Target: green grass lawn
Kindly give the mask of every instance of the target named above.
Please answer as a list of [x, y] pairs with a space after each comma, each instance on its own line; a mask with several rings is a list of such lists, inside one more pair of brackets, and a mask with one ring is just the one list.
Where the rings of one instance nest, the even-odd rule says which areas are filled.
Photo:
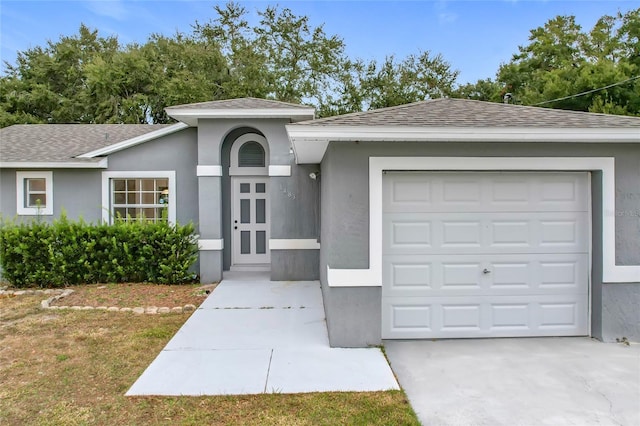
[[144, 315], [98, 311], [62, 311], [42, 310], [38, 307], [43, 296], [20, 296], [0, 299], [0, 425], [83, 425], [87, 424], [132, 425], [157, 424], [213, 425], [241, 424], [264, 425], [419, 425], [417, 419], [402, 391], [293, 394], [273, 394], [238, 396], [179, 397], [125, 397], [124, 394], [189, 316], [184, 314]]

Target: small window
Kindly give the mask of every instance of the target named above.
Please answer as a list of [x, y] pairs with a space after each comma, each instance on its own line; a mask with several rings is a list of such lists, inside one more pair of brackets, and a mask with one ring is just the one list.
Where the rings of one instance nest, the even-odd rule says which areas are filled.
[[250, 141], [245, 143], [240, 147], [238, 155], [238, 167], [265, 167], [265, 152], [263, 148], [260, 143], [254, 141]]
[[17, 215], [53, 215], [53, 207], [52, 172], [16, 172], [17, 198]]

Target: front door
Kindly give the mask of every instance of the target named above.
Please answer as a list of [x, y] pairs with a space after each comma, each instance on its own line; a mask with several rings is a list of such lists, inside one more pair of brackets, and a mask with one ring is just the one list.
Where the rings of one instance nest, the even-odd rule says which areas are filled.
[[232, 269], [264, 270], [269, 269], [270, 257], [268, 244], [269, 238], [269, 214], [268, 177], [240, 176], [232, 178], [232, 196], [233, 200], [232, 207]]

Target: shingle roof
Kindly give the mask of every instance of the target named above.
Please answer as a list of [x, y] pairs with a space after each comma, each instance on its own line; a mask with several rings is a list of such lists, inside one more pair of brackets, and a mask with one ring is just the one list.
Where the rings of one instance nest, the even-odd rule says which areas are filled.
[[296, 123], [292, 127], [300, 125], [325, 127], [332, 126], [400, 126], [423, 127], [476, 127], [487, 128], [494, 127], [505, 128], [509, 127], [528, 128], [601, 128], [640, 127], [640, 117], [635, 117], [590, 113], [535, 107], [461, 99], [452, 99], [442, 98], [368, 111]]
[[309, 106], [272, 100], [261, 99], [249, 97], [245, 98], [214, 101], [196, 103], [172, 106], [167, 108], [168, 112], [174, 109], [206, 109], [208, 110], [243, 109], [309, 109], [313, 110], [314, 108]]
[[101, 159], [77, 159], [73, 157], [108, 146], [167, 127], [172, 125], [122, 124], [30, 124], [28, 125], [15, 125], [0, 129], [0, 162], [95, 162]]

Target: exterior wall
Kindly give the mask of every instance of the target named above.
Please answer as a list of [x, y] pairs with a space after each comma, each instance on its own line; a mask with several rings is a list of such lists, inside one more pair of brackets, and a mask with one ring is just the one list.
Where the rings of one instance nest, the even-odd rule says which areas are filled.
[[601, 336], [595, 336], [606, 342], [613, 342], [624, 337], [631, 341], [640, 342], [640, 284], [637, 283], [633, 284], [613, 284], [603, 285], [602, 290], [602, 302], [601, 306], [602, 312], [602, 332]]
[[363, 347], [381, 344], [381, 287], [349, 287], [339, 288], [329, 287], [327, 281], [327, 265], [337, 268], [368, 268], [368, 164], [363, 170], [358, 165], [353, 168], [348, 159], [335, 152], [335, 147], [331, 144], [322, 162], [321, 177], [321, 197], [322, 201], [321, 222], [320, 276], [330, 345], [334, 347]]
[[15, 216], [17, 211], [16, 206], [16, 169], [0, 169], [0, 217], [7, 218], [11, 218]]
[[319, 280], [319, 250], [310, 249], [308, 250], [271, 250], [271, 280], [276, 281], [292, 281], [297, 280], [302, 281]]
[[[101, 218], [101, 170], [93, 169], [53, 169], [52, 179], [53, 183], [53, 215], [41, 215], [40, 220], [50, 222], [64, 211], [69, 219], [83, 218], [86, 222], [99, 222]], [[1, 169], [0, 174], [0, 214], [5, 218], [14, 218], [19, 221], [35, 219], [36, 216], [24, 215], [16, 216], [16, 172], [25, 169]]]
[[[196, 130], [191, 128], [111, 154], [108, 158], [108, 171], [129, 171], [133, 172], [146, 171], [176, 171], [176, 218], [179, 223], [185, 224], [191, 222], [197, 225], [199, 220], [198, 209], [198, 182], [196, 176], [196, 157], [197, 149]], [[102, 170], [98, 170], [99, 175]]]
[[[198, 166], [222, 166], [222, 177], [199, 177], [201, 199], [220, 200], [221, 211], [204, 210], [205, 204], [200, 205], [200, 232], [203, 238], [224, 239], [224, 248], [217, 259], [201, 267], [201, 278], [213, 281], [221, 279], [224, 271], [231, 267], [231, 202], [229, 170], [231, 146], [236, 139], [243, 134], [250, 132], [261, 134], [265, 137], [269, 146], [269, 165], [291, 165], [291, 176], [276, 176], [269, 178], [271, 235], [271, 239], [318, 239], [317, 216], [317, 183], [307, 176], [312, 171], [318, 171], [313, 167], [295, 165], [293, 157], [289, 151], [290, 145], [285, 126], [289, 120], [281, 119], [258, 119], [250, 120], [228, 119], [203, 119], [198, 122]], [[318, 279], [318, 250], [272, 250], [271, 255], [271, 278], [275, 280]]]
[[[380, 287], [356, 288], [329, 288], [326, 279], [326, 268], [367, 268], [369, 261], [368, 177], [369, 157], [398, 156], [416, 156], [539, 157], [551, 156], [558, 157], [616, 157], [616, 263], [622, 265], [640, 265], [640, 150], [636, 144], [617, 144], [481, 143], [418, 143], [353, 142], [349, 143], [330, 143], [322, 163], [322, 244], [320, 260], [320, 271], [331, 346], [362, 346], [380, 343]], [[618, 284], [599, 283], [597, 276], [602, 277], [602, 239], [594, 232], [593, 247], [593, 263], [592, 335], [605, 341], [610, 341], [623, 337], [640, 341], [640, 315], [637, 311], [640, 283]], [[600, 184], [598, 174], [594, 172], [592, 185], [594, 193]], [[597, 212], [602, 201], [594, 197], [593, 211]], [[598, 224], [603, 219], [594, 214], [594, 229], [599, 231]], [[355, 305], [343, 303], [358, 294], [358, 301]]]
[[[320, 236], [319, 231], [319, 182], [310, 178], [308, 174], [319, 171], [317, 166], [295, 165], [294, 160], [290, 157], [291, 177], [270, 177], [271, 214], [271, 239], [307, 239], [318, 240]], [[311, 249], [304, 250], [271, 250], [271, 280], [319, 280], [319, 250]]]

